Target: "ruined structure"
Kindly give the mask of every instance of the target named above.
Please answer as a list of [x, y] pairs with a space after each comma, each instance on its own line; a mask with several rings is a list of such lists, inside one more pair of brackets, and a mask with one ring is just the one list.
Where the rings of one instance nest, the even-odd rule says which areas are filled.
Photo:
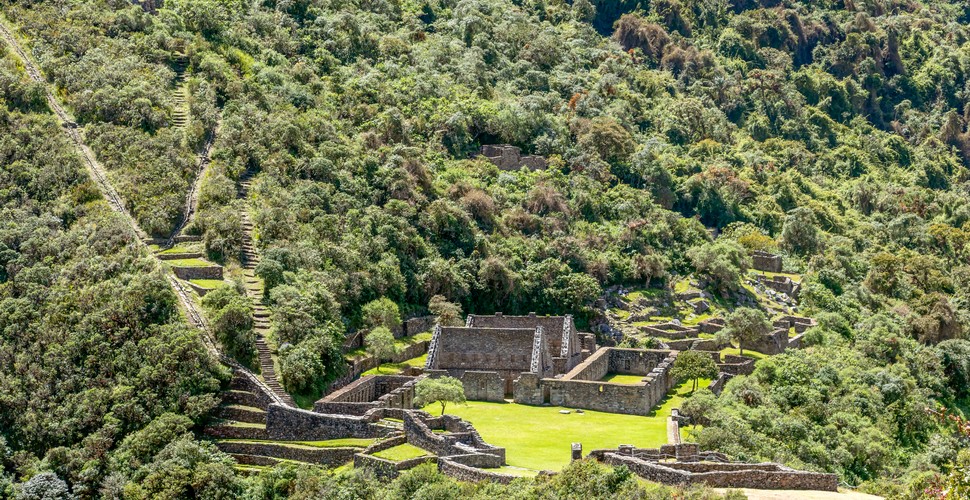
[[[607, 348], [602, 348], [585, 361], [560, 378], [539, 378], [524, 376], [515, 385], [515, 402], [534, 405], [545, 404], [627, 414], [648, 415], [676, 383], [669, 373], [677, 356], [677, 351]], [[604, 380], [611, 374], [643, 376], [636, 384], [611, 383]]]
[[547, 160], [541, 156], [535, 155], [521, 155], [520, 148], [506, 144], [499, 145], [483, 145], [479, 153], [502, 170], [516, 170], [522, 167], [532, 170], [539, 170], [547, 168]]
[[334, 413], [356, 415], [362, 415], [371, 409], [380, 408], [413, 409], [414, 385], [423, 377], [417, 377], [394, 375], [367, 375], [315, 402], [314, 411], [320, 413]]
[[448, 327], [436, 326], [428, 353], [425, 371], [432, 376], [449, 375], [461, 379], [464, 385], [467, 398], [490, 401], [499, 401], [514, 395], [516, 380], [525, 375], [537, 380], [561, 375], [579, 364], [596, 347], [592, 334], [579, 334], [571, 316], [538, 316], [533, 313], [527, 316], [507, 316], [497, 313], [493, 316], [468, 315], [465, 327]]
[[782, 256], [762, 251], [754, 251], [752, 255], [752, 267], [757, 270], [767, 272], [779, 273], [782, 272], [783, 266]]
[[731, 462], [727, 456], [718, 452], [700, 451], [697, 444], [662, 445], [659, 449], [640, 449], [630, 445], [622, 445], [616, 449], [592, 451], [588, 456], [610, 465], [625, 465], [634, 473], [647, 480], [664, 484], [685, 486], [699, 484], [717, 488], [742, 488], [837, 491], [839, 477], [835, 474], [800, 471], [775, 463], [749, 463]]

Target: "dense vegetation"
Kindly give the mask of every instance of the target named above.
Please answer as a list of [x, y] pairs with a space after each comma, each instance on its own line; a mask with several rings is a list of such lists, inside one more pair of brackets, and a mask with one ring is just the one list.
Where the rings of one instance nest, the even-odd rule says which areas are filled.
[[[363, 325], [362, 305], [386, 297], [407, 313], [422, 311], [436, 295], [461, 305], [465, 312], [576, 313], [583, 323], [597, 321], [590, 303], [612, 285], [661, 286], [674, 274], [697, 273], [711, 278], [712, 292], [733, 295], [748, 250], [784, 252], [788, 269], [805, 275], [801, 312], [819, 318], [808, 349], [760, 362], [754, 376], [735, 379], [719, 400], [702, 391], [695, 397], [696, 415], [706, 421], [700, 443], [745, 458], [767, 458], [839, 474], [844, 481], [880, 489], [901, 488], [949, 466], [962, 444], [924, 413], [937, 404], [967, 408], [970, 349], [964, 325], [970, 317], [970, 131], [970, 8], [941, 0], [861, 2], [758, 1], [360, 0], [170, 0], [154, 12], [120, 0], [4, 2], [4, 13], [24, 31], [49, 80], [59, 88], [142, 226], [163, 236], [175, 225], [194, 167], [192, 155], [222, 112], [223, 121], [194, 232], [203, 236], [211, 258], [233, 261], [240, 251], [238, 204], [253, 209], [277, 343], [287, 343], [281, 371], [332, 378], [341, 364], [335, 351], [346, 329]], [[99, 282], [150, 289], [158, 306], [119, 325], [152, 343], [185, 334], [172, 317], [173, 302], [149, 264], [116, 237], [97, 236], [120, 224], [82, 225], [93, 190], [77, 186], [73, 199], [44, 203], [57, 189], [37, 188], [35, 195], [74, 237], [40, 239], [56, 256], [31, 257], [46, 267], [22, 277], [54, 283], [60, 269], [75, 269], [84, 258], [70, 249], [113, 245], [91, 255], [119, 256], [112, 273], [88, 271]], [[39, 91], [7, 79], [1, 86], [9, 120], [40, 120], [47, 125], [10, 143], [59, 141], [52, 124], [23, 112], [44, 112]], [[472, 155], [480, 145], [502, 141], [549, 158], [546, 172], [504, 171]], [[184, 53], [190, 60], [188, 127], [172, 127], [175, 61]], [[102, 316], [60, 302], [84, 297], [74, 292], [51, 300], [51, 321], [91, 322]], [[25, 169], [3, 158], [12, 183], [80, 183], [53, 179], [50, 168]], [[18, 428], [9, 435], [15, 449], [43, 450], [66, 443]], [[251, 200], [236, 200], [234, 181], [246, 171], [258, 172]], [[17, 232], [55, 231], [39, 214], [34, 228], [18, 221]], [[86, 341], [99, 329], [64, 328]], [[77, 400], [85, 384], [57, 386]], [[4, 294], [24, 294], [4, 275]], [[68, 381], [71, 374], [48, 370], [42, 376]], [[91, 423], [72, 430], [78, 439], [94, 430]], [[161, 408], [136, 412], [142, 423]], [[125, 307], [120, 301], [88, 308]], [[59, 362], [82, 367], [81, 358]]]
[[[195, 330], [187, 326], [179, 314], [175, 297], [155, 260], [140, 246], [123, 219], [110, 210], [88, 178], [75, 149], [46, 107], [43, 91], [21, 74], [5, 45], [0, 49], [0, 264], [0, 498], [9, 496], [11, 479], [29, 478], [41, 471], [53, 471], [79, 495], [91, 496], [102, 488], [122, 488], [140, 480], [169, 439], [138, 449], [138, 459], [123, 465], [118, 463], [132, 439], [147, 425], [177, 411], [182, 434], [215, 406], [222, 370], [210, 359]], [[212, 448], [194, 441], [189, 433], [184, 441], [173, 443], [166, 453], [178, 454], [177, 446]]]

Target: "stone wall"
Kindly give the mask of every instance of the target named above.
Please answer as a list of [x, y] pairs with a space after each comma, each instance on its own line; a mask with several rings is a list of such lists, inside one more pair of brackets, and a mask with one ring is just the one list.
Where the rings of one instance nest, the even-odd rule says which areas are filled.
[[371, 425], [367, 418], [358, 416], [314, 413], [310, 411], [273, 404], [269, 406], [266, 419], [266, 427], [269, 438], [273, 440], [297, 440], [310, 441], [336, 439], [352, 437], [357, 438], [372, 438], [380, 436], [379, 429]]
[[533, 313], [523, 316], [509, 316], [499, 312], [492, 315], [469, 315], [466, 319], [466, 327], [495, 328], [532, 328], [541, 327], [551, 356], [555, 358], [562, 358], [555, 374], [561, 374], [571, 369], [581, 361], [581, 352], [583, 348], [572, 315], [560, 316], [540, 316]]
[[618, 374], [637, 375], [647, 375], [666, 359], [670, 355], [670, 351], [616, 348], [609, 348], [609, 372]]
[[764, 354], [771, 355], [778, 354], [785, 351], [788, 346], [788, 329], [776, 329], [771, 333], [754, 342], [746, 341], [741, 343], [742, 349], [750, 349]]
[[503, 170], [514, 170], [523, 167], [533, 170], [539, 170], [547, 168], [547, 160], [541, 156], [535, 155], [521, 155], [520, 148], [506, 144], [498, 145], [483, 145], [480, 150], [480, 154], [489, 161]]
[[773, 272], [778, 273], [782, 272], [783, 266], [782, 256], [761, 251], [755, 251], [752, 255], [752, 267], [757, 270], [767, 272]]
[[717, 333], [725, 327], [725, 323], [723, 319], [719, 318], [714, 318], [701, 322], [698, 326], [701, 332], [710, 334]]
[[305, 462], [331, 466], [335, 466], [349, 462], [360, 449], [349, 447], [323, 447], [297, 446], [275, 443], [259, 443], [228, 441], [217, 442], [217, 447], [225, 453], [234, 454], [269, 456], [276, 458]]
[[405, 335], [412, 336], [425, 332], [431, 331], [435, 325], [436, 317], [428, 315], [430, 316], [424, 316], [412, 318], [405, 320], [403, 324], [403, 330]]
[[497, 372], [475, 371], [465, 371], [461, 379], [463, 384], [466, 399], [480, 401], [492, 401], [499, 402], [504, 401], [506, 385], [505, 380]]
[[172, 266], [172, 270], [177, 277], [183, 280], [202, 279], [208, 279], [223, 280], [223, 267], [215, 265], [211, 266], [181, 267]]
[[[648, 415], [674, 385], [676, 381], [669, 375], [677, 352], [629, 349], [603, 348], [582, 364], [561, 379], [541, 379], [540, 384], [541, 402], [561, 406], [627, 414]], [[602, 371], [603, 358], [608, 360], [609, 366], [614, 366], [618, 361], [621, 374], [629, 365], [630, 371], [624, 372], [636, 375], [645, 374], [644, 380], [637, 384], [620, 384], [580, 379], [584, 373], [595, 374]], [[516, 402], [536, 404], [535, 395], [521, 391], [522, 399], [516, 398]], [[662, 360], [654, 366], [652, 362], [657, 359]], [[531, 400], [525, 399], [531, 395]]]
[[447, 475], [460, 481], [469, 482], [474, 482], [489, 481], [504, 484], [510, 484], [515, 478], [514, 476], [496, 473], [478, 468], [465, 465], [458, 462], [450, 458], [440, 458], [438, 461], [438, 468], [441, 473]]
[[[776, 464], [724, 464], [714, 463], [700, 464], [666, 463], [662, 464], [616, 453], [605, 453], [604, 462], [610, 465], [624, 465], [639, 476], [650, 481], [671, 485], [686, 485], [701, 484], [717, 488], [743, 488], [797, 490], [837, 491], [838, 481], [836, 474], [817, 473], [792, 470]], [[693, 472], [693, 467], [704, 472]]]
[[203, 433], [211, 437], [219, 439], [239, 439], [262, 440], [270, 439], [265, 427], [236, 426], [224, 425], [210, 425], [203, 428]]

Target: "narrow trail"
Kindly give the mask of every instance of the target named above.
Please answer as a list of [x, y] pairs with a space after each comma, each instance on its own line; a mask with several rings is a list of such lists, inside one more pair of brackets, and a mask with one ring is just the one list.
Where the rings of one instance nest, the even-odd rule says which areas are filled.
[[[292, 398], [285, 390], [277, 379], [270, 345], [265, 341], [270, 329], [269, 310], [264, 304], [263, 284], [255, 274], [255, 269], [259, 262], [259, 257], [255, 250], [252, 236], [253, 224], [244, 203], [243, 208], [240, 213], [242, 219], [243, 231], [242, 265], [246, 293], [253, 303], [253, 317], [256, 336], [256, 347], [262, 376], [265, 382], [277, 395], [295, 406]], [[248, 197], [253, 171], [248, 169], [239, 179], [238, 198], [244, 200]]]
[[170, 247], [174, 245], [176, 239], [193, 219], [197, 212], [201, 185], [207, 170], [210, 163], [210, 154], [221, 125], [221, 115], [209, 137], [198, 155], [198, 164], [194, 181], [186, 197], [183, 213], [179, 224], [172, 233], [164, 247]]
[[46, 81], [39, 70], [23, 50], [13, 35], [4, 24], [0, 23], [0, 34], [21, 60], [28, 75], [34, 81], [45, 85], [45, 95], [50, 107], [55, 113], [83, 159], [86, 168], [112, 209], [124, 216], [139, 239], [145, 242], [149, 241], [149, 236], [140, 228], [126, 208], [122, 200], [113, 187], [103, 166], [98, 162], [93, 153], [86, 145], [77, 129], [77, 124], [73, 119], [63, 108], [53, 95]]
[[[109, 181], [106, 173], [89, 148], [85, 145], [74, 121], [53, 95], [50, 87], [33, 61], [23, 50], [16, 39], [3, 22], [0, 22], [0, 36], [21, 60], [29, 77], [36, 82], [44, 84], [45, 95], [50, 107], [55, 113], [83, 159], [90, 176], [112, 209], [124, 217], [129, 227], [143, 245], [147, 245], [150, 239], [127, 210], [121, 199]], [[275, 403], [294, 406], [291, 398], [283, 399], [250, 371], [234, 360], [219, 351], [206, 322], [196, 303], [192, 299], [189, 291], [175, 276], [169, 275], [170, 284], [182, 304], [189, 322], [203, 333], [202, 340], [210, 354], [220, 361], [232, 367], [236, 373], [251, 381], [263, 390]]]

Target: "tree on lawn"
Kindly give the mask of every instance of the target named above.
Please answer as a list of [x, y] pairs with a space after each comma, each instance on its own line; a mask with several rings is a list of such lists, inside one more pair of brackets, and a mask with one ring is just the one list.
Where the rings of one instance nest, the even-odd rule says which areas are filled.
[[743, 307], [737, 309], [728, 315], [725, 321], [726, 326], [720, 333], [730, 339], [738, 342], [739, 352], [743, 356], [743, 342], [756, 342], [771, 332], [772, 326], [763, 312], [752, 308]]
[[698, 380], [702, 378], [712, 378], [716, 377], [718, 373], [718, 369], [712, 357], [708, 354], [698, 351], [688, 350], [680, 353], [677, 357], [672, 368], [671, 375], [678, 381], [693, 380], [691, 394], [697, 389]]
[[364, 341], [367, 352], [376, 358], [379, 362], [378, 371], [381, 371], [380, 362], [384, 360], [392, 358], [398, 351], [393, 334], [388, 328], [381, 326], [373, 329], [365, 336]]
[[417, 407], [423, 407], [436, 402], [441, 405], [441, 413], [443, 416], [447, 403], [463, 404], [466, 400], [462, 382], [454, 377], [445, 376], [438, 378], [425, 378], [418, 382], [415, 387], [415, 394], [414, 405]]

